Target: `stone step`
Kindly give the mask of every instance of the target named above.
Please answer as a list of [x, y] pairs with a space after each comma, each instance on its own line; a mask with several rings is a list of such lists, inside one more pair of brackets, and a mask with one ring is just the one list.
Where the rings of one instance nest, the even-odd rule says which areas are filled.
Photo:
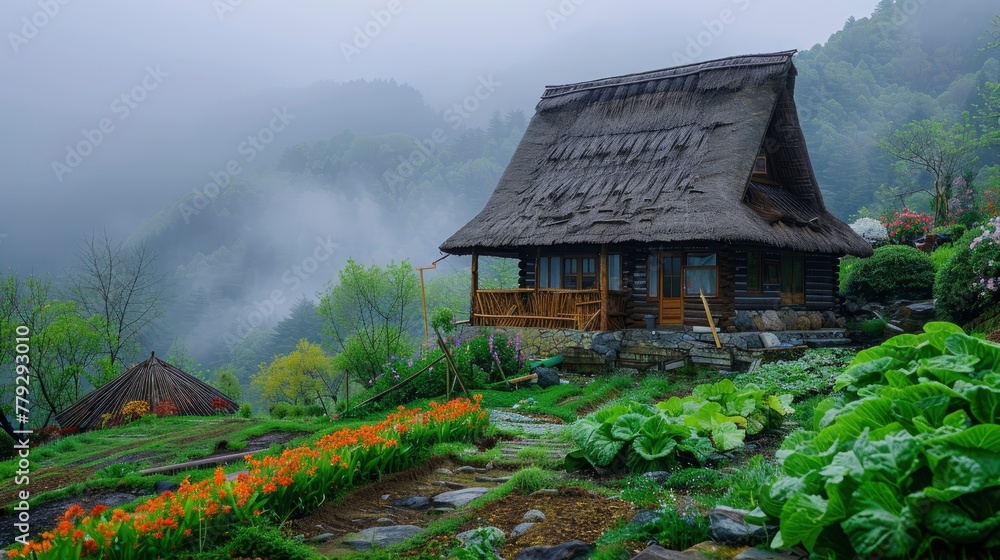
[[802, 341], [811, 348], [830, 348], [852, 345], [852, 340], [848, 338], [818, 338], [814, 339], [809, 339]]

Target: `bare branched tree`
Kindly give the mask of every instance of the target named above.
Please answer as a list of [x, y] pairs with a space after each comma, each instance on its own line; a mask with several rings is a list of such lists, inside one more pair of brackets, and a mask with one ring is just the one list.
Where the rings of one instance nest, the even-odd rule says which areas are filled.
[[144, 243], [131, 244], [115, 243], [106, 232], [101, 235], [94, 234], [84, 239], [76, 250], [77, 267], [68, 273], [68, 282], [71, 294], [85, 316], [95, 315], [101, 319], [98, 325], [109, 366], [119, 369], [124, 366], [141, 333], [152, 327], [164, 313], [166, 302], [166, 275], [157, 270], [155, 253]]

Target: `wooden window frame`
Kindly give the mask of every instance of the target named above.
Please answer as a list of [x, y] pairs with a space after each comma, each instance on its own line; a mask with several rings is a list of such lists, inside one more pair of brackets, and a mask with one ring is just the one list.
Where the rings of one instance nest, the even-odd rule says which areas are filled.
[[608, 289], [611, 291], [623, 291], [622, 266], [622, 255], [619, 253], [608, 253]]
[[712, 265], [689, 265], [685, 264], [682, 268], [682, 276], [683, 280], [682, 289], [682, 295], [685, 297], [699, 297], [700, 293], [689, 293], [688, 271], [711, 271], [713, 275], [713, 289], [711, 293], [706, 292], [702, 289], [701, 293], [708, 297], [717, 297], [719, 289], [718, 253], [714, 252], [691, 252], [685, 254], [684, 260], [686, 264], [692, 257], [703, 255], [711, 255], [716, 263]]

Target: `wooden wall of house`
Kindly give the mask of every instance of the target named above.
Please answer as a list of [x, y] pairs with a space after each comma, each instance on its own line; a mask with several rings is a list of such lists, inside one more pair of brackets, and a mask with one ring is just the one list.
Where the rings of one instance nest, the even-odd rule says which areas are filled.
[[[839, 262], [836, 257], [826, 254], [809, 254], [805, 256], [805, 303], [801, 305], [781, 305], [781, 284], [764, 284], [761, 292], [750, 293], [746, 291], [747, 271], [746, 250], [734, 251], [735, 279], [735, 310], [763, 310], [787, 307], [798, 310], [827, 310], [834, 307], [838, 288]], [[781, 253], [772, 251], [764, 251], [761, 256], [764, 266], [777, 265], [780, 278], [780, 267]]]
[[536, 280], [536, 267], [537, 263], [536, 256], [536, 250], [522, 250], [519, 255], [519, 277], [518, 284], [519, 288], [534, 288]]
[[[781, 307], [780, 284], [763, 284], [761, 292], [747, 293], [747, 266], [746, 251], [740, 250], [733, 253], [735, 291], [734, 306], [736, 310], [758, 310], [777, 309]], [[780, 272], [780, 253], [771, 251], [764, 251], [761, 256], [764, 266], [773, 265], [778, 266]]]
[[659, 310], [657, 302], [648, 302], [648, 251], [626, 251], [622, 253], [623, 267], [623, 288], [631, 291], [629, 314], [626, 320], [626, 328], [645, 328], [645, 314], [657, 315]]
[[805, 309], [812, 310], [828, 310], [834, 308], [838, 289], [839, 264], [838, 259], [828, 254], [814, 254], [805, 256]]

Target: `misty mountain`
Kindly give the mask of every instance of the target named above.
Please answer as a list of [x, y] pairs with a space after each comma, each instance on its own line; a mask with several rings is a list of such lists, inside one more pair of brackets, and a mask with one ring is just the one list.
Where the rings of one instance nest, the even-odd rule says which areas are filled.
[[[997, 29], [992, 20], [1000, 10], [994, 2], [977, 0], [953, 3], [882, 0], [871, 17], [850, 20], [825, 43], [798, 54], [795, 61], [799, 74], [796, 86], [796, 100], [812, 163], [829, 209], [843, 219], [847, 219], [861, 207], [877, 203], [876, 190], [882, 185], [901, 188], [904, 192], [927, 187], [926, 180], [922, 185], [913, 177], [899, 176], [891, 166], [893, 160], [879, 150], [878, 140], [909, 121], [924, 119], [961, 120], [963, 110], [975, 113], [983, 84], [1000, 81], [1000, 52], [984, 50], [984, 38]], [[1000, 163], [996, 150], [982, 150], [975, 169]]]

